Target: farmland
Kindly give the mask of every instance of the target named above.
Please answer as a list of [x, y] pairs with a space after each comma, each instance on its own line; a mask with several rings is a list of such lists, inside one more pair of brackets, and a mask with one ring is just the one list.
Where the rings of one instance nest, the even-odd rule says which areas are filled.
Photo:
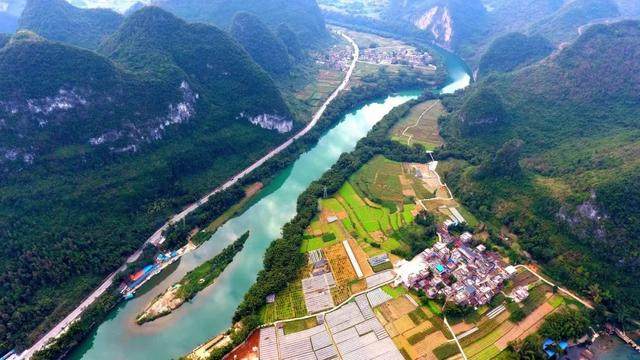
[[[574, 301], [559, 294], [553, 294], [552, 288], [539, 282], [537, 277], [527, 270], [519, 269], [518, 273], [511, 279], [509, 286], [503, 291], [508, 294], [515, 287], [524, 286], [529, 288], [529, 296], [520, 304], [508, 301], [503, 303], [506, 308], [496, 315], [490, 309], [482, 315], [467, 317], [467, 323], [459, 323], [453, 327], [468, 358], [474, 360], [492, 359], [505, 350], [511, 341], [520, 340], [537, 331], [548, 315], [566, 307], [572, 307], [581, 306]], [[519, 308], [524, 314], [522, 320], [515, 322], [510, 319], [510, 313]], [[471, 322], [469, 318], [475, 318]], [[466, 335], [459, 339], [462, 334]]]
[[398, 296], [392, 300], [385, 303], [376, 309], [376, 314], [380, 320], [398, 348], [411, 359], [425, 358], [426, 359], [435, 359], [434, 350], [440, 346], [448, 344], [451, 338], [450, 334], [446, 329], [442, 320], [427, 308], [423, 306], [418, 306], [408, 299], [406, 294], [398, 295], [404, 291], [397, 289], [386, 289], [386, 291]]
[[286, 289], [276, 295], [275, 302], [268, 304], [261, 310], [260, 315], [262, 322], [267, 323], [273, 322], [279, 320], [287, 319], [305, 316], [307, 315], [307, 310], [305, 304], [301, 285], [300, 281], [296, 281], [288, 285]]
[[446, 112], [439, 100], [430, 100], [419, 104], [412, 108], [409, 113], [398, 122], [391, 130], [391, 136], [393, 140], [409, 145], [418, 144], [422, 144], [427, 150], [432, 150], [442, 145], [443, 141], [439, 134], [438, 122], [438, 118]]

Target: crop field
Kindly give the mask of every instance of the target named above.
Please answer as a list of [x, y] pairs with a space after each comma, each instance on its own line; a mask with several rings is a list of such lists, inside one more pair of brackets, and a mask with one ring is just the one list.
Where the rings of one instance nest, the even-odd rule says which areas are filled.
[[378, 200], [385, 200], [397, 203], [403, 203], [402, 188], [399, 176], [403, 174], [402, 164], [397, 162], [391, 161], [381, 156], [376, 156], [350, 177], [349, 181], [354, 185], [355, 189], [362, 197], [366, 197], [374, 201]]
[[285, 335], [290, 334], [305, 330], [314, 327], [318, 325], [317, 318], [315, 317], [308, 318], [285, 322], [283, 328]]
[[400, 296], [392, 300], [383, 304], [375, 310], [379, 318], [392, 338], [397, 347], [402, 350], [413, 359], [433, 359], [437, 356], [433, 354], [435, 349], [447, 343], [451, 337], [441, 319], [435, 316], [427, 309], [423, 307], [417, 307], [410, 302], [405, 296]]
[[391, 131], [391, 136], [392, 140], [407, 144], [422, 144], [427, 150], [432, 150], [442, 145], [443, 141], [439, 134], [438, 120], [446, 111], [439, 100], [429, 100], [417, 105], [402, 119], [397, 123]]
[[341, 242], [328, 247], [323, 250], [332, 270], [336, 284], [336, 286], [331, 291], [335, 305], [338, 304], [346, 300], [351, 294], [350, 285], [357, 277], [349, 259], [346, 250]]
[[[308, 79], [297, 84], [292, 84], [294, 93], [291, 98], [294, 100], [291, 105], [295, 113], [300, 114], [300, 118], [307, 120], [311, 120], [311, 114], [320, 107], [323, 101], [327, 99], [330, 95], [339, 85], [342, 80], [344, 75], [341, 71], [324, 66], [315, 64], [312, 69], [307, 69], [306, 72], [313, 74], [311, 79]], [[346, 49], [347, 45], [339, 45]]]
[[350, 177], [349, 181], [353, 186], [355, 191], [363, 198], [367, 198], [387, 208], [392, 212], [398, 209], [402, 209], [404, 204], [413, 204], [412, 198], [418, 197], [423, 198], [431, 197], [433, 193], [426, 188], [421, 180], [415, 177], [409, 165], [392, 161], [380, 156], [376, 156]]
[[284, 290], [276, 295], [275, 303], [268, 304], [262, 308], [260, 315], [263, 322], [268, 323], [280, 320], [305, 316], [307, 315], [307, 311], [302, 290], [301, 282], [299, 280], [292, 283]]
[[376, 204], [365, 202], [357, 193], [349, 182], [346, 182], [337, 194], [344, 200], [350, 220], [352, 221], [356, 220], [365, 232], [365, 238], [369, 233], [377, 231], [388, 232], [392, 230], [389, 209], [384, 208], [380, 206], [374, 207]]

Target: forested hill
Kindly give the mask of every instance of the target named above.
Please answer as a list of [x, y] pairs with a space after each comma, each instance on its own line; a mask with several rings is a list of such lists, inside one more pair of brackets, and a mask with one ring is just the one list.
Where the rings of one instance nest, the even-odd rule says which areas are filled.
[[232, 23], [235, 14], [242, 11], [246, 11], [256, 14], [262, 21], [274, 30], [281, 24], [287, 24], [301, 39], [305, 39], [305, 45], [312, 45], [324, 39], [328, 36], [323, 17], [315, 0], [157, 0], [153, 3], [177, 15], [190, 21], [195, 21], [211, 23], [225, 29], [229, 29]]
[[514, 70], [531, 64], [548, 56], [554, 50], [554, 46], [544, 37], [537, 35], [529, 36], [519, 33], [510, 33], [494, 40], [488, 49], [481, 58], [478, 66], [480, 75], [485, 75], [494, 72], [509, 72]]
[[563, 282], [580, 290], [622, 317], [640, 317], [640, 218], [640, 187], [631, 185], [640, 180], [640, 99], [637, 95], [640, 89], [640, 22], [629, 21], [608, 25], [597, 25], [590, 28], [573, 44], [539, 63], [507, 74], [492, 75], [469, 90], [467, 96], [459, 101], [448, 101], [449, 106], [459, 111], [442, 123], [448, 147], [442, 153], [465, 159], [470, 165], [448, 174], [448, 179], [464, 197], [463, 201], [499, 228], [504, 224], [515, 234], [517, 245], [544, 264], [546, 271]]
[[83, 9], [75, 7], [64, 0], [28, 0], [19, 21], [19, 28], [30, 30], [48, 39], [62, 42], [90, 49], [95, 49], [101, 41], [116, 30], [123, 20], [121, 15], [111, 10], [101, 9]]
[[556, 43], [570, 40], [576, 37], [580, 27], [602, 19], [615, 18], [621, 15], [619, 8], [614, 0], [576, 0], [568, 2], [558, 10], [550, 15], [531, 25], [529, 32], [542, 35]]
[[245, 121], [259, 115], [273, 116], [273, 120], [291, 121], [291, 115], [279, 92], [269, 77], [228, 34], [212, 26], [201, 24], [190, 24], [157, 7], [144, 7], [126, 19], [122, 27], [102, 44], [98, 51], [146, 78], [171, 81], [178, 88], [183, 80], [187, 81], [209, 106], [207, 112], [212, 113], [221, 112], [233, 114], [240, 118], [232, 120]]
[[76, 47], [49, 41], [30, 32], [20, 30], [0, 51], [0, 244], [0, 353], [25, 346], [69, 311], [108, 274], [118, 268], [169, 216], [259, 158], [287, 137], [282, 131], [291, 130], [289, 112], [271, 79], [226, 33], [207, 25], [187, 23], [157, 8], [145, 8], [130, 17], [100, 50], [110, 58]]
[[230, 30], [231, 35], [243, 46], [256, 62], [260, 65], [267, 71], [275, 75], [284, 75], [288, 74], [292, 66], [287, 48], [281, 39], [278, 38], [266, 25], [262, 23], [258, 17], [252, 14], [244, 12], [241, 12], [235, 15], [233, 23]]

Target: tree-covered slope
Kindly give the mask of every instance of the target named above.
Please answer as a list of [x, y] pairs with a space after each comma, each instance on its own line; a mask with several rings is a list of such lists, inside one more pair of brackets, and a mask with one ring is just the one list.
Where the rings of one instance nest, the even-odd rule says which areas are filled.
[[123, 20], [122, 16], [112, 10], [100, 9], [82, 9], [75, 7], [64, 0], [28, 0], [19, 21], [19, 28], [30, 30], [48, 39], [62, 42], [90, 49], [95, 49], [101, 41], [116, 30]]
[[229, 29], [232, 23], [234, 15], [238, 12], [246, 11], [257, 15], [262, 21], [273, 29], [283, 23], [287, 24], [299, 37], [307, 40], [307, 44], [311, 45], [325, 38], [327, 34], [323, 17], [315, 0], [157, 0], [153, 3], [177, 15], [190, 21], [195, 21], [211, 23], [224, 29]]
[[620, 14], [618, 7], [614, 0], [576, 0], [567, 2], [562, 8], [531, 26], [529, 32], [542, 35], [556, 43], [569, 40], [576, 37], [581, 26], [586, 25], [598, 20], [618, 17]]
[[286, 75], [291, 69], [291, 62], [285, 44], [256, 16], [246, 12], [241, 12], [236, 14], [230, 29], [231, 35], [238, 41], [257, 63], [270, 73], [276, 75]]
[[0, 51], [0, 241], [3, 245], [0, 252], [0, 353], [27, 345], [71, 309], [108, 274], [116, 269], [173, 213], [250, 164], [288, 136], [279, 132], [292, 129], [290, 115], [270, 77], [224, 32], [207, 25], [189, 24], [157, 8], [145, 8], [130, 17], [100, 50], [110, 58], [88, 50], [47, 40], [27, 31], [18, 32]]
[[540, 36], [528, 36], [518, 33], [509, 33], [494, 40], [488, 49], [481, 58], [479, 64], [479, 74], [484, 75], [494, 72], [509, 72], [521, 67], [527, 66], [548, 56], [554, 50], [554, 46], [547, 40]]
[[234, 114], [245, 120], [261, 115], [273, 116], [273, 121], [290, 121], [290, 114], [277, 89], [266, 73], [255, 64], [243, 49], [224, 32], [212, 26], [201, 24], [189, 24], [169, 13], [157, 7], [145, 7], [129, 17], [118, 31], [103, 43], [98, 51], [106, 56], [145, 77], [171, 81], [178, 86], [186, 79], [210, 106], [208, 112], [224, 112]]
[[[471, 164], [449, 174], [448, 180], [458, 188], [466, 203], [498, 228], [505, 224], [517, 237], [515, 248], [525, 250], [544, 265], [546, 271], [622, 316], [640, 316], [640, 288], [636, 279], [640, 276], [640, 238], [637, 231], [640, 220], [637, 204], [640, 188], [630, 185], [640, 177], [640, 119], [637, 114], [640, 110], [640, 63], [636, 60], [640, 55], [640, 22], [629, 21], [608, 25], [596, 25], [590, 28], [573, 44], [544, 61], [511, 73], [490, 76], [471, 90], [466, 100], [450, 102], [450, 106], [459, 112], [443, 121], [443, 133], [447, 142], [447, 153], [464, 159]], [[480, 126], [480, 131], [466, 132], [464, 119], [470, 107], [455, 105], [468, 103], [478, 91], [493, 91], [505, 107], [506, 121]], [[510, 161], [510, 171], [498, 165], [503, 162], [498, 154], [506, 154], [509, 159], [520, 159], [519, 163]], [[485, 112], [485, 107], [479, 107], [479, 116]], [[517, 142], [522, 146], [510, 146]]]

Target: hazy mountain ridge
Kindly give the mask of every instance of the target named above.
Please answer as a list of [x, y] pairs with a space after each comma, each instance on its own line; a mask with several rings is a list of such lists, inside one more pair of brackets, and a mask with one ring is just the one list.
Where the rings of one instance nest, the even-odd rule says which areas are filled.
[[239, 12], [250, 12], [257, 15], [262, 21], [273, 29], [283, 23], [287, 24], [300, 38], [307, 39], [309, 45], [322, 41], [328, 36], [323, 17], [315, 0], [157, 0], [152, 3], [161, 7], [187, 20], [210, 23], [227, 30], [231, 27], [234, 15]]
[[124, 19], [121, 14], [105, 9], [83, 9], [75, 7], [64, 0], [28, 0], [19, 21], [19, 28], [30, 30], [48, 39], [62, 42], [90, 49], [95, 49], [109, 35], [116, 31]]
[[481, 35], [488, 19], [486, 10], [479, 0], [466, 1], [462, 0], [421, 0], [415, 1], [391, 0], [383, 17], [387, 19], [403, 19], [419, 29], [429, 32], [436, 43], [446, 48], [455, 49], [460, 45], [461, 41], [467, 41]]

